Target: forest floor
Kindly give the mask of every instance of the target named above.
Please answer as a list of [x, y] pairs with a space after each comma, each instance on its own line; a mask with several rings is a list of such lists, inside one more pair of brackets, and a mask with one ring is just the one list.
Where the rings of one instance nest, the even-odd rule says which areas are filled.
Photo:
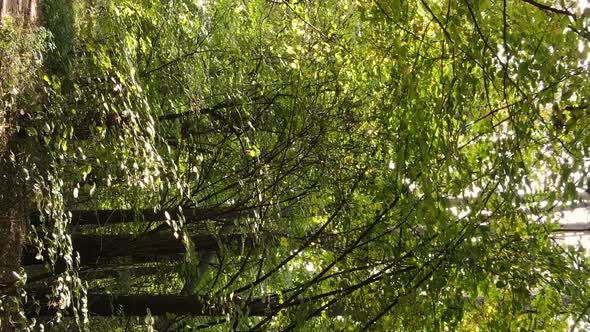
[[[20, 265], [20, 258], [25, 239], [26, 231], [26, 215], [23, 208], [20, 194], [15, 192], [15, 188], [12, 184], [14, 179], [11, 178], [14, 173], [11, 166], [3, 160], [0, 166], [0, 286], [10, 287], [17, 280], [12, 271], [18, 272]], [[5, 155], [0, 158], [4, 159]]]
[[[23, 198], [23, 193], [19, 193], [16, 184], [16, 168], [10, 157], [10, 142], [15, 128], [14, 124], [5, 113], [4, 109], [0, 107], [0, 294], [5, 291], [10, 292], [13, 288], [18, 280], [17, 274], [13, 272], [20, 273], [21, 261], [21, 256], [25, 241], [27, 229], [27, 224]], [[0, 331], [5, 332], [11, 332], [16, 330], [8, 323], [8, 318], [10, 314], [9, 310], [0, 310]]]
[[26, 216], [22, 198], [24, 196], [18, 190], [15, 165], [10, 156], [10, 142], [14, 133], [14, 124], [10, 117], [5, 114], [4, 110], [0, 110], [0, 290], [3, 286], [10, 287], [16, 280], [13, 271], [18, 271], [20, 264], [20, 258], [26, 234]]
[[[17, 167], [10, 157], [11, 151], [11, 142], [15, 132], [15, 117], [7, 112], [3, 101], [6, 91], [0, 91], [0, 146], [0, 291], [4, 288], [11, 288], [17, 279], [14, 272], [19, 272], [22, 249], [25, 243], [27, 227], [25, 199], [25, 194], [18, 184], [17, 173]], [[0, 25], [8, 16], [26, 24], [37, 24], [39, 0], [0, 0]], [[2, 81], [7, 68], [0, 68], [0, 81]], [[0, 330], [4, 331], [5, 327], [0, 326]]]

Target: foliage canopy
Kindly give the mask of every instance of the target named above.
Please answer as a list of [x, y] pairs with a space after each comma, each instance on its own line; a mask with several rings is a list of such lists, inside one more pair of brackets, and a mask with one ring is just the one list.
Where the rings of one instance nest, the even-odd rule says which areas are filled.
[[[30, 238], [22, 259], [21, 280], [0, 290], [0, 310], [9, 314], [0, 324], [25, 329], [41, 325], [94, 330], [150, 329], [319, 330], [562, 330], [589, 320], [588, 260], [585, 249], [560, 245], [556, 211], [578, 203], [581, 191], [588, 190], [590, 132], [588, 61], [588, 13], [565, 1], [558, 5], [530, 0], [390, 1], [249, 1], [53, 0], [44, 5], [44, 27], [51, 35], [28, 82], [13, 81], [23, 90], [11, 94], [2, 89], [7, 114], [20, 114], [11, 160], [30, 200]], [[9, 27], [2, 26], [0, 36], [3, 53]]]

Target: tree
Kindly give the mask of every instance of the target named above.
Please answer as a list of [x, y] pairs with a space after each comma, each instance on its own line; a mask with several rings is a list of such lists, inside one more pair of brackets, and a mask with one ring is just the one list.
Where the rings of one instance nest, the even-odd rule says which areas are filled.
[[[38, 78], [41, 97], [25, 130], [45, 150], [43, 159], [28, 165], [33, 210], [31, 242], [38, 250], [26, 249], [24, 263], [46, 262], [48, 272], [35, 279], [41, 286], [27, 290], [41, 299], [39, 312], [15, 290], [11, 298], [32, 318], [71, 316], [63, 324], [100, 324], [92, 314], [108, 316], [153, 315], [169, 326], [205, 326], [213, 330], [371, 329], [396, 330], [472, 330], [474, 321], [487, 330], [563, 329], [588, 318], [587, 254], [580, 248], [559, 246], [551, 235], [560, 229], [552, 213], [578, 197], [577, 190], [587, 188], [589, 134], [587, 130], [587, 21], [573, 9], [529, 1], [466, 1], [440, 3], [422, 0], [406, 3], [327, 1], [319, 3], [226, 0], [213, 2], [119, 1], [76, 5], [76, 38], [61, 46], [71, 49], [68, 67]], [[114, 270], [124, 271], [134, 265], [132, 286], [120, 287], [102, 279], [82, 277]], [[105, 321], [114, 328], [122, 321], [114, 317]], [[161, 274], [147, 267], [167, 267]], [[90, 314], [86, 323], [84, 302]]]

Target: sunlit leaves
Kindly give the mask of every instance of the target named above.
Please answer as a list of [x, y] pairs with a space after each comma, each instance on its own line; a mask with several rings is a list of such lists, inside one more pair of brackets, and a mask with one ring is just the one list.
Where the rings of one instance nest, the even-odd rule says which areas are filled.
[[[76, 267], [68, 231], [68, 210], [76, 208], [126, 208], [165, 211], [159, 225], [137, 222], [82, 230], [94, 234], [148, 234], [166, 231], [187, 248], [183, 270], [176, 267], [156, 286], [151, 275], [138, 275], [136, 286], [128, 274], [114, 290], [124, 292], [134, 287], [148, 293], [173, 291], [205, 265], [198, 291], [222, 299], [224, 317], [241, 328], [309, 328], [322, 325], [335, 329], [377, 328], [399, 330], [474, 330], [476, 321], [488, 330], [510, 330], [528, 325], [534, 307], [538, 329], [558, 328], [559, 292], [587, 294], [575, 266], [584, 266], [580, 251], [565, 251], [551, 242], [551, 207], [575, 201], [587, 175], [587, 77], [568, 18], [549, 15], [525, 3], [490, 1], [385, 3], [342, 1], [307, 2], [229, 1], [111, 1], [95, 8], [80, 4], [76, 34], [68, 60], [67, 73], [56, 71], [39, 76], [45, 99], [26, 132], [44, 143], [45, 162], [25, 169], [35, 181], [34, 199], [48, 228], [34, 242], [47, 248], [38, 256], [52, 262], [64, 256], [70, 271]], [[239, 299], [276, 296], [280, 305], [264, 318], [252, 318]], [[198, 208], [203, 206], [229, 210], [228, 214], [186, 217], [168, 208]], [[60, 304], [68, 305], [81, 283], [66, 277], [59, 281]], [[211, 234], [209, 259], [189, 236]], [[213, 322], [208, 318], [184, 318], [188, 327]], [[152, 329], [155, 321], [148, 313], [144, 326]], [[239, 244], [227, 240], [228, 236], [240, 237]], [[585, 294], [571, 302], [579, 306]]]

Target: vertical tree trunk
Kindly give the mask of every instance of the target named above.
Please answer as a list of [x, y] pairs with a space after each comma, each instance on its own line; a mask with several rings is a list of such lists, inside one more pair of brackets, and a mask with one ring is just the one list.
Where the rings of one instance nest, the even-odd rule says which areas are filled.
[[136, 277], [156, 274], [173, 270], [174, 265], [163, 263], [152, 265], [147, 266], [143, 265], [116, 266], [114, 267], [105, 267], [97, 269], [92, 269], [80, 272], [80, 274], [85, 280], [100, 279], [113, 279], [121, 277], [121, 275], [126, 275], [132, 277]]
[[[209, 316], [224, 316], [234, 308], [245, 308], [250, 316], [265, 316], [277, 310], [280, 306], [277, 295], [255, 298], [248, 302], [236, 297], [229, 299], [211, 299], [202, 296], [162, 295], [143, 294], [125, 295], [101, 294], [91, 293], [87, 295], [88, 311], [90, 316], [146, 316], [148, 307], [152, 316], [160, 316], [168, 313], [180, 315]], [[38, 316], [41, 317], [52, 316], [56, 313], [55, 303], [47, 302], [45, 293], [40, 292], [35, 295], [42, 301]]]
[[[103, 225], [121, 223], [164, 221], [168, 219], [177, 220], [181, 217], [177, 206], [166, 211], [158, 211], [154, 212], [154, 209], [144, 209], [138, 210], [124, 209], [102, 210], [72, 210], [72, 225]], [[190, 208], [183, 208], [183, 215], [187, 222], [196, 222], [205, 220], [226, 219], [234, 219], [240, 216], [247, 211], [248, 216], [253, 216], [253, 209], [240, 206], [232, 206], [228, 207], [212, 206], [214, 207]], [[37, 211], [30, 214], [30, 221], [32, 225], [40, 225], [40, 213]]]
[[[157, 261], [162, 257], [173, 256], [185, 253], [185, 247], [181, 240], [168, 233], [156, 233], [138, 237], [130, 235], [78, 235], [72, 237], [73, 247], [81, 256], [81, 265], [92, 265], [104, 263], [112, 259], [122, 257], [128, 257], [135, 263]], [[219, 242], [229, 247], [239, 245], [252, 246], [254, 242], [254, 237], [240, 234], [231, 234], [218, 237], [210, 235], [199, 234], [190, 237], [197, 251], [219, 251]], [[30, 249], [23, 256], [23, 265], [29, 265], [40, 264], [39, 260], [35, 258], [35, 252]]]
[[0, 23], [6, 15], [7, 9], [7, 1], [9, 0], [0, 0]]

